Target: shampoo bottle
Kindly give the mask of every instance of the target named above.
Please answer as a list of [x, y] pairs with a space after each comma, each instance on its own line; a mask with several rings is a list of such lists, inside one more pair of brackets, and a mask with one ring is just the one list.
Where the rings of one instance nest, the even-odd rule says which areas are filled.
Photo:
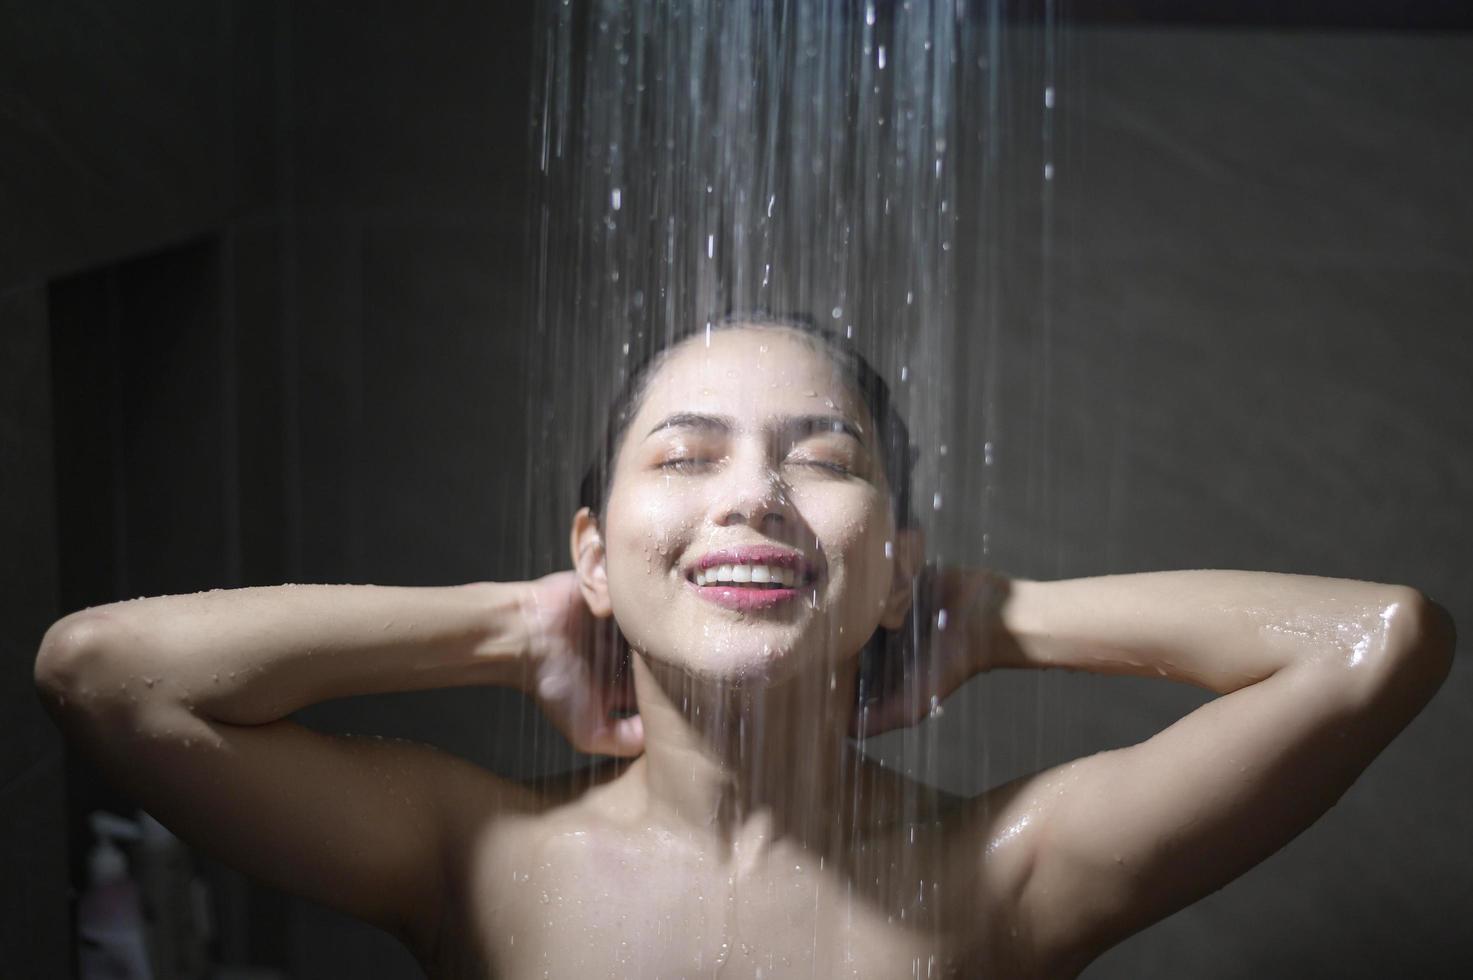
[[147, 953], [139, 890], [129, 876], [126, 857], [114, 842], [115, 838], [137, 840], [141, 832], [134, 823], [102, 811], [94, 811], [89, 819], [97, 841], [88, 857], [89, 885], [79, 901], [78, 912], [79, 962], [81, 980], [154, 980]]

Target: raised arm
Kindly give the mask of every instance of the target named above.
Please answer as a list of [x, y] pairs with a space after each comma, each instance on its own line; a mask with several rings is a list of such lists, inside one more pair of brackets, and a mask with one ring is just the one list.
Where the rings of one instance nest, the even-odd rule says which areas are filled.
[[1102, 753], [1015, 781], [976, 800], [972, 828], [985, 881], [989, 861], [1020, 872], [1013, 877], [1019, 962], [1047, 975], [1072, 975], [1120, 940], [1213, 892], [1278, 850], [1331, 807], [1366, 767], [1431, 698], [1451, 668], [1453, 623], [1442, 609], [1411, 588], [1306, 576], [1229, 571], [1182, 571], [1047, 582], [1016, 582], [990, 646], [988, 668], [1061, 668], [1167, 677], [1222, 694], [1142, 744]]
[[519, 684], [526, 650], [523, 585], [478, 584], [448, 588], [300, 585], [139, 599], [74, 613], [50, 628], [36, 662], [35, 675], [44, 703], [70, 740], [95, 759], [106, 775], [181, 837], [220, 860], [264, 881], [362, 918], [393, 933], [422, 955], [431, 955], [445, 882], [442, 846], [455, 807], [525, 804], [521, 789], [439, 749], [410, 742], [315, 733], [284, 716], [314, 702], [352, 695], [469, 685]]

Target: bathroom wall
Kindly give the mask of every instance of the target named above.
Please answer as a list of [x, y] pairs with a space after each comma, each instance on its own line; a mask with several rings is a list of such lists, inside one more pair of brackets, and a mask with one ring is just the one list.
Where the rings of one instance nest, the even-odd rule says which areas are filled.
[[[271, 61], [276, 41], [273, 9], [246, 4], [203, 5], [165, 0], [145, 5], [0, 3], [0, 494], [0, 691], [5, 737], [0, 743], [0, 977], [65, 977], [72, 972], [71, 899], [81, 857], [70, 840], [78, 825], [73, 803], [108, 792], [75, 764], [35, 696], [30, 676], [36, 649], [46, 628], [65, 610], [63, 570], [78, 571], [80, 556], [59, 548], [59, 535], [85, 536], [87, 512], [66, 510], [57, 495], [69, 475], [56, 447], [56, 421], [69, 407], [54, 400], [52, 284], [76, 273], [148, 253], [207, 231], [218, 232], [238, 213], [263, 208], [272, 195], [272, 142]], [[84, 601], [108, 601], [116, 596], [105, 588]], [[103, 513], [112, 503], [94, 500]]]
[[[126, 806], [63, 749], [29, 689], [30, 658], [47, 623], [73, 607], [146, 591], [297, 581], [439, 584], [520, 575], [523, 439], [525, 314], [529, 11], [469, 2], [429, 8], [175, 2], [122, 11], [101, 3], [0, 10], [0, 386], [0, 532], [9, 563], [0, 604], [0, 690], [11, 709], [0, 775], [1, 882], [0, 975], [59, 975], [70, 943], [65, 876], [77, 870], [76, 816], [90, 802]], [[1473, 622], [1465, 501], [1473, 495], [1470, 287], [1473, 139], [1466, 121], [1473, 47], [1467, 34], [1085, 26], [1067, 34], [1052, 238], [1021, 222], [1008, 236], [1012, 280], [1038, 284], [1048, 247], [1051, 289], [1012, 289], [1003, 342], [1014, 371], [1002, 389], [994, 562], [1008, 572], [1045, 577], [1184, 567], [1261, 568], [1412, 583]], [[1085, 976], [1440, 976], [1473, 953], [1457, 915], [1473, 876], [1463, 836], [1473, 809], [1469, 782], [1473, 681], [1464, 650], [1443, 692], [1323, 820], [1251, 874], [1108, 953]], [[1153, 734], [1204, 699], [1169, 683], [1004, 673], [974, 682], [928, 733], [974, 749], [949, 755], [939, 776], [960, 790]], [[549, 731], [499, 692], [457, 690], [337, 701], [300, 713], [313, 726], [427, 739], [504, 772], [573, 762]], [[231, 959], [277, 966], [295, 978], [416, 976], [409, 955], [384, 933], [210, 867], [227, 903]], [[169, 393], [221, 437], [174, 460], [156, 501], [88, 491], [87, 472], [138, 481], [140, 461], [182, 438], [180, 415], [110, 414], [102, 393], [137, 406], [172, 383], [111, 349], [192, 339], [202, 377]], [[208, 549], [155, 545], [189, 487], [204, 487], [189, 517]], [[892, 736], [880, 754], [903, 763], [916, 736]]]

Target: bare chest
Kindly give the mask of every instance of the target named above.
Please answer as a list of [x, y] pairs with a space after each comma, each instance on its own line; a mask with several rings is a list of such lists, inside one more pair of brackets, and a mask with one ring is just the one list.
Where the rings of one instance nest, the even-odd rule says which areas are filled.
[[853, 977], [942, 977], [974, 974], [984, 914], [925, 834], [873, 840], [834, 860], [798, 849], [774, 847], [741, 864], [717, 866], [679, 841], [656, 834], [632, 836], [588, 830], [538, 835], [507, 833], [473, 853], [442, 944], [437, 977]]

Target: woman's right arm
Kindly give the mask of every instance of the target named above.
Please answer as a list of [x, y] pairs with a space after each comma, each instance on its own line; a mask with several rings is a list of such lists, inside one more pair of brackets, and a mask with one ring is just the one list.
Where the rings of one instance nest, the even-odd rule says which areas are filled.
[[46, 706], [71, 741], [95, 760], [109, 778], [179, 836], [220, 860], [264, 881], [364, 919], [396, 935], [422, 955], [432, 955], [445, 887], [445, 844], [454, 813], [529, 805], [528, 792], [440, 749], [405, 741], [319, 734], [285, 717], [314, 702], [355, 695], [472, 685], [521, 686], [528, 667], [527, 585], [478, 583], [456, 587], [420, 588], [347, 585], [289, 585], [138, 599], [85, 610], [60, 620], [48, 632], [36, 661], [35, 678]]

